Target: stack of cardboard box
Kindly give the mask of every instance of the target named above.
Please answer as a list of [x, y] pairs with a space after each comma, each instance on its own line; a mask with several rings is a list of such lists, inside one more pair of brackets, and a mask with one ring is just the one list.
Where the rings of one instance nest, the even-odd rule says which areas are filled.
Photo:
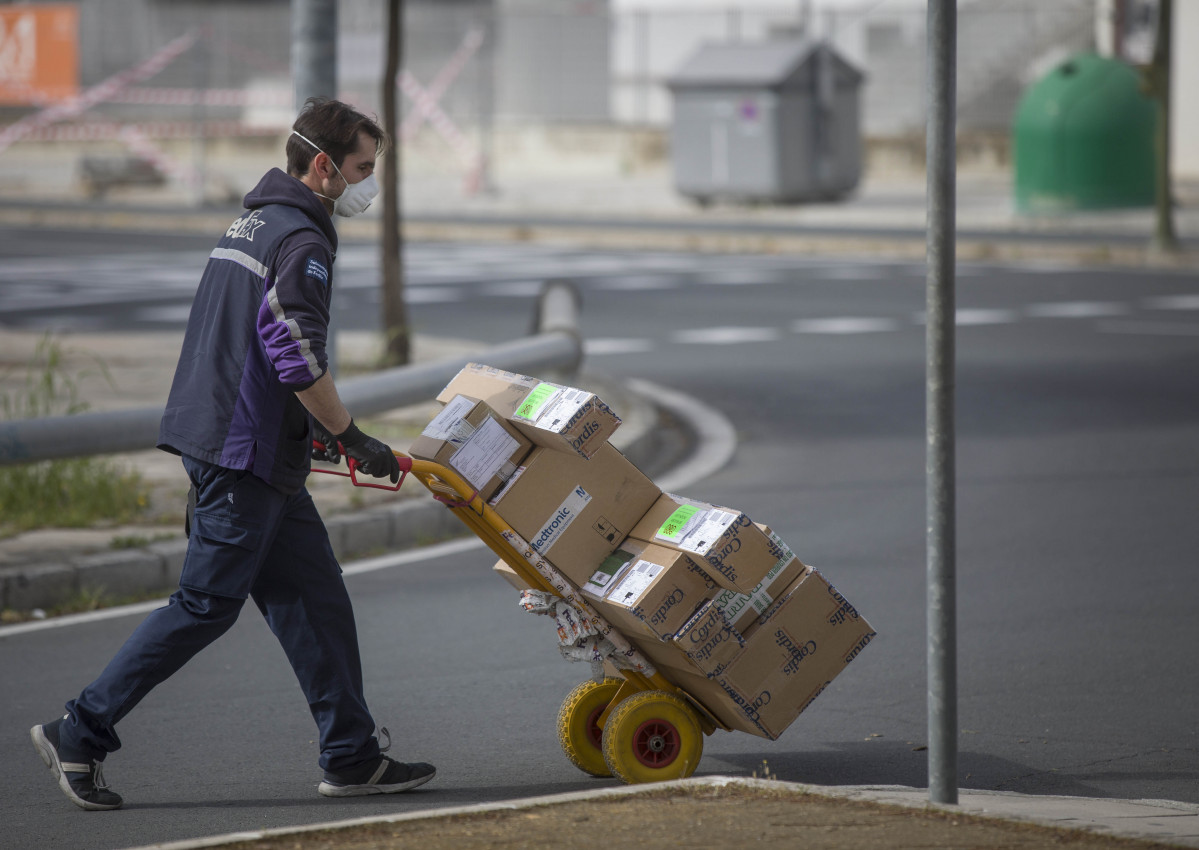
[[[742, 512], [662, 492], [608, 441], [621, 419], [593, 393], [471, 363], [437, 397], [446, 406], [411, 448], [413, 457], [435, 460], [457, 470], [532, 549], [548, 561], [661, 672], [725, 726], [774, 740], [875, 635], [870, 626], [819, 572], [804, 564], [769, 527], [755, 523]], [[501, 560], [495, 569], [516, 586], [525, 586]]]

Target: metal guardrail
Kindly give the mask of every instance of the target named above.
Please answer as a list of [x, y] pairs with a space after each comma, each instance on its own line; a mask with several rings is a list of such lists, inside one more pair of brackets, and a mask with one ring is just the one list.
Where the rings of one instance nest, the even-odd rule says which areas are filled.
[[[534, 374], [544, 370], [558, 370], [568, 374], [577, 371], [582, 359], [582, 341], [578, 329], [578, 297], [576, 291], [563, 282], [548, 282], [539, 299], [534, 335], [472, 354], [391, 369], [341, 382], [337, 385], [342, 400], [355, 416], [368, 416], [428, 400], [438, 393], [467, 362], [475, 361], [511, 371]], [[52, 459], [145, 450], [156, 447], [164, 407], [152, 407], [13, 421], [0, 423], [0, 465], [12, 465]]]

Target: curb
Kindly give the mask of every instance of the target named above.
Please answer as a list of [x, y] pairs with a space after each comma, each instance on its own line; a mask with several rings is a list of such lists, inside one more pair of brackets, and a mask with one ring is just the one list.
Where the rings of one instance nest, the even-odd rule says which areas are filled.
[[1024, 822], [1052, 828], [1167, 842], [1181, 846], [1199, 846], [1199, 805], [1155, 800], [1119, 800], [1070, 797], [1043, 797], [1011, 793], [961, 790], [958, 805], [932, 804], [927, 799], [927, 790], [903, 786], [824, 786], [722, 775], [533, 797], [507, 801], [349, 819], [287, 827], [248, 831], [135, 847], [128, 850], [193, 850], [315, 832], [504, 811], [515, 811], [545, 806], [631, 796], [673, 789], [738, 786], [767, 790], [783, 790], [826, 797], [871, 802], [885, 805], [968, 814], [991, 820]]
[[[73, 556], [67, 554], [45, 563], [33, 563], [0, 571], [0, 608], [21, 611], [52, 608], [84, 594], [109, 594], [120, 597], [162, 590], [166, 595], [178, 584], [187, 547], [186, 538], [149, 544], [143, 547]], [[453, 513], [432, 499], [414, 499], [383, 507], [330, 516], [325, 522], [336, 558], [343, 561], [383, 551], [405, 549], [470, 534]], [[627, 414], [611, 442], [649, 476], [672, 465], [677, 456], [685, 453], [693, 430], [680, 427], [665, 418], [661, 407], [630, 381], [628, 392], [617, 389], [611, 379], [593, 378], [593, 382], [614, 386], [608, 395], [619, 395]]]

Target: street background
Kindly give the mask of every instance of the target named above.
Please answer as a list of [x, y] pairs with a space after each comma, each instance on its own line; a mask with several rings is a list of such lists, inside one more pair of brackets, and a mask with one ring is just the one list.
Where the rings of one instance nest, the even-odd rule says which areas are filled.
[[[876, 627], [880, 636], [777, 743], [728, 733], [708, 738], [700, 775], [769, 773], [811, 785], [926, 786], [924, 330], [924, 183], [918, 79], [878, 65], [866, 96], [864, 183], [844, 202], [697, 206], [673, 190], [659, 80], [647, 88], [660, 12], [603, 19], [536, 16], [588, 40], [598, 31], [635, 49], [605, 96], [539, 100], [541, 111], [497, 96], [490, 123], [469, 61], [448, 93], [441, 131], [428, 122], [404, 146], [407, 290], [420, 358], [524, 336], [544, 280], [570, 279], [581, 291], [584, 375], [631, 392], [635, 378], [685, 394], [718, 412], [737, 435], [733, 460], [716, 474], [688, 484], [686, 495], [740, 508], [776, 529], [805, 561], [819, 567]], [[1199, 294], [1194, 263], [1199, 224], [1194, 182], [1179, 176], [1174, 214], [1182, 252], [1151, 251], [1152, 208], [1031, 216], [1014, 209], [1008, 138], [1011, 95], [991, 126], [965, 124], [958, 184], [958, 499], [960, 779], [964, 789], [1198, 804], [1195, 665], [1198, 532], [1191, 518], [1199, 491]], [[420, 552], [385, 568], [350, 570], [372, 707], [396, 737], [396, 756], [437, 762], [438, 781], [412, 796], [333, 803], [317, 798], [311, 721], [275, 643], [253, 611], [121, 724], [125, 748], [109, 761], [107, 777], [129, 802], [117, 818], [90, 818], [58, 797], [26, 737], [99, 670], [136, 623], [138, 615], [0, 635], [4, 823], [13, 847], [110, 847], [603, 787], [565, 762], [553, 726], [560, 699], [587, 672], [558, 658], [549, 624], [521, 613], [483, 548]], [[208, 16], [219, 39], [146, 91], [52, 126], [0, 152], [0, 336], [11, 382], [42, 335], [51, 332], [85, 369], [98, 358], [111, 366], [113, 383], [85, 382], [86, 399], [99, 409], [162, 401], [197, 278], [215, 238], [237, 214], [234, 200], [282, 156], [278, 119], [287, 60], [286, 3]], [[336, 319], [345, 369], [367, 368], [378, 345], [378, 216], [344, 226]], [[202, 4], [156, 5], [129, 30], [143, 45], [82, 54], [85, 86], [121, 72], [183, 34]], [[107, 547], [112, 528], [98, 534], [52, 531], [0, 540], [0, 552], [15, 571], [85, 548]], [[861, 10], [864, 57], [921, 52], [918, 13]], [[472, 31], [464, 18], [415, 52], [411, 72], [427, 86]], [[143, 102], [223, 87], [268, 92], [226, 106]], [[364, 57], [370, 5], [345, 4], [346, 57]], [[995, 34], [1046, 23], [1031, 3], [1009, 3], [990, 21]], [[754, 36], [757, 17], [720, 10], [708, 16], [717, 37]], [[265, 63], [276, 82], [250, 87], [229, 46], [245, 37], [257, 48], [239, 61]], [[168, 483], [179, 473], [172, 459], [149, 453], [121, 459]], [[118, 36], [99, 4], [82, 6], [86, 35]], [[544, 118], [553, 109], [603, 102], [607, 116]], [[1094, 39], [1094, 5], [1078, 3], [1073, 32]], [[991, 62], [1031, 74], [1031, 56]], [[892, 101], [891, 132], [870, 100]], [[104, 186], [84, 176], [111, 173], [123, 179]], [[338, 511], [354, 506], [324, 485]]]

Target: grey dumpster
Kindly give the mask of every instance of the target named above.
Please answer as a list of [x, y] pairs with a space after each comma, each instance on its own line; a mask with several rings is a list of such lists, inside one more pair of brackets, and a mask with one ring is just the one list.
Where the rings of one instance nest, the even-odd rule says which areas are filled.
[[863, 75], [824, 42], [804, 40], [704, 44], [667, 80], [673, 103], [671, 150], [675, 189], [703, 204], [715, 199], [742, 201], [795, 202], [837, 198], [853, 190], [860, 180], [862, 161], [859, 96]]

